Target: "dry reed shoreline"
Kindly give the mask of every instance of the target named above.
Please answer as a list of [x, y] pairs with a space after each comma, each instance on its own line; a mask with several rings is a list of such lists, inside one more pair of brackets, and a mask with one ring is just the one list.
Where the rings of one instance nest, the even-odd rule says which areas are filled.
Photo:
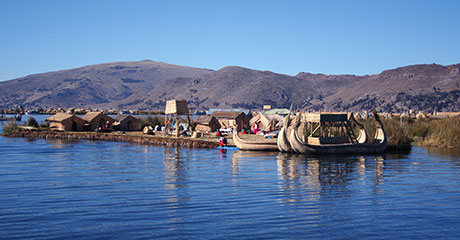
[[20, 132], [3, 133], [2, 136], [7, 137], [39, 138], [46, 139], [82, 140], [99, 141], [103, 141], [126, 142], [147, 145], [159, 146], [174, 147], [197, 148], [216, 148], [218, 145], [218, 141], [205, 140], [192, 138], [178, 137], [168, 137], [153, 135], [126, 134], [118, 133], [119, 132], [111, 133], [83, 132], [68, 132], [46, 131], [18, 131]]

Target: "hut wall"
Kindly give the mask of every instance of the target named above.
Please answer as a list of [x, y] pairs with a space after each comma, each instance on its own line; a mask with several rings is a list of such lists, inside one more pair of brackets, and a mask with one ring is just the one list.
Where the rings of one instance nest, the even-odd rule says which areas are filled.
[[221, 126], [217, 119], [215, 119], [209, 123], [210, 130], [213, 132], [218, 130], [218, 128], [219, 130]]
[[219, 123], [221, 126], [221, 128], [228, 128], [232, 127], [232, 125], [235, 121], [232, 119], [218, 119]]
[[241, 131], [243, 129], [249, 129], [249, 119], [244, 116], [246, 115], [242, 114], [240, 115], [234, 119], [218, 119], [219, 122], [221, 126], [221, 128], [230, 128], [234, 125], [236, 124], [237, 126], [237, 131]]
[[212, 132], [216, 130], [212, 130], [211, 126], [201, 124], [197, 124], [195, 128], [195, 131], [206, 132]]
[[65, 131], [66, 129], [65, 125], [61, 122], [57, 122], [53, 121], [51, 122], [50, 123], [50, 128], [54, 130]]
[[99, 127], [104, 126], [104, 124], [108, 121], [111, 123], [109, 124], [113, 124], [113, 119], [106, 116], [102, 114], [99, 115], [90, 121], [88, 126], [88, 130], [92, 131]]
[[241, 131], [243, 129], [249, 129], [249, 118], [244, 114], [242, 114], [238, 116], [234, 121], [237, 125], [238, 127], [237, 131]]
[[115, 122], [114, 125], [117, 125], [119, 131], [138, 131], [140, 127], [140, 121], [134, 118], [127, 118], [120, 122]]
[[177, 114], [181, 115], [184, 114], [188, 114], [188, 108], [186, 100], [170, 100], [166, 102], [166, 105], [165, 114]]
[[81, 119], [80, 119], [75, 117], [70, 120], [68, 125], [66, 122], [66, 127], [68, 127], [68, 131], [80, 131], [84, 130], [84, 121]]

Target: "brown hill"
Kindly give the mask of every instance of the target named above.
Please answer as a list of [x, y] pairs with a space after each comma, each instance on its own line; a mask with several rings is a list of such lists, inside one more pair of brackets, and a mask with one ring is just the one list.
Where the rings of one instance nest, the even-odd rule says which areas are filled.
[[321, 100], [317, 99], [312, 101], [313, 109], [331, 109], [341, 111], [352, 111], [376, 108], [377, 110], [391, 112], [399, 112], [411, 109], [418, 111], [460, 111], [460, 64], [445, 66], [433, 64], [428, 64], [402, 67], [391, 70], [384, 71], [380, 74], [358, 77], [328, 96]]
[[221, 69], [215, 72], [196, 78], [180, 78], [165, 80], [159, 83], [158, 87], [149, 92], [146, 96], [137, 96], [132, 98], [130, 102], [123, 106], [137, 107], [149, 105], [153, 108], [162, 108], [166, 100], [173, 99], [184, 99], [188, 101], [190, 106], [198, 109], [215, 108], [243, 108], [256, 109], [261, 108], [265, 104], [269, 104], [280, 107], [288, 107], [291, 103], [299, 105], [310, 96], [318, 95], [308, 82], [302, 79], [282, 74], [278, 74], [268, 71], [260, 71], [234, 66], [230, 66]]
[[292, 76], [234, 66], [226, 67], [217, 71], [180, 66], [150, 61], [124, 62], [93, 65], [74, 69], [33, 75], [0, 83], [0, 108], [22, 105], [26, 107], [89, 107], [143, 109], [163, 109], [166, 99], [186, 99], [192, 107], [199, 109], [216, 108], [242, 108], [259, 109], [265, 104], [270, 104], [276, 107], [288, 107], [293, 103], [295, 107], [307, 110], [351, 111], [376, 109], [380, 111], [396, 112], [414, 110], [460, 111], [460, 64], [445, 66], [433, 64], [415, 65], [384, 71], [379, 74], [362, 76], [348, 75], [333, 75], [302, 73]]
[[148, 91], [152, 89], [161, 81], [168, 78], [187, 77], [195, 77], [212, 72], [212, 70], [202, 69], [180, 66], [159, 62], [146, 60], [135, 62], [120, 62], [92, 65], [74, 69], [30, 75], [25, 77], [4, 82], [0, 82], [0, 90], [2, 94], [0, 98], [0, 107], [4, 108], [18, 105], [22, 105], [26, 107], [76, 107], [107, 106], [114, 102], [122, 101], [135, 93], [140, 94]]

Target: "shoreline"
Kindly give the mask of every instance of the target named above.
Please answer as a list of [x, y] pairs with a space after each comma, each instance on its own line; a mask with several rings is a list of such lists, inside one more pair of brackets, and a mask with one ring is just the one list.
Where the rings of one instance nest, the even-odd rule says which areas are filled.
[[40, 138], [45, 139], [83, 140], [98, 141], [126, 142], [147, 145], [171, 147], [198, 148], [217, 148], [218, 144], [218, 141], [211, 141], [193, 138], [175, 137], [168, 137], [153, 135], [137, 135], [126, 133], [125, 134], [116, 132], [114, 133], [81, 132], [68, 132], [46, 131], [19, 131], [21, 132], [7, 133], [2, 133], [1, 136], [6, 137]]
[[[165, 136], [157, 134], [158, 135], [145, 135], [140, 132], [128, 132], [124, 133], [118, 132], [105, 133], [91, 132], [71, 132], [49, 131], [50, 130], [42, 131], [35, 131], [23, 130], [23, 131], [8, 133], [1, 133], [0, 135], [4, 137], [36, 138], [47, 139], [59, 139], [72, 141], [73, 140], [103, 141], [124, 142], [145, 145], [172, 147], [199, 148], [216, 149], [219, 145], [219, 139], [182, 137]], [[388, 147], [385, 153], [405, 153], [410, 151], [411, 147], [398, 148], [398, 147]], [[232, 137], [228, 135], [228, 146], [235, 147]]]
[[[91, 132], [65, 132], [45, 130], [46, 131], [37, 131], [23, 130], [23, 131], [8, 133], [0, 133], [0, 136], [7, 137], [37, 138], [46, 139], [80, 140], [97, 141], [101, 141], [124, 142], [145, 145], [171, 147], [198, 148], [204, 148], [211, 149], [216, 148], [220, 145], [218, 139], [165, 136], [159, 134], [155, 135], [145, 135], [140, 132], [124, 132], [126, 133], [118, 132], [105, 133]], [[455, 147], [449, 146], [441, 146], [433, 144], [428, 144], [426, 142], [416, 139], [411, 145], [402, 147], [400, 146], [393, 146], [389, 145], [385, 152], [388, 153], [405, 153], [410, 152], [412, 146], [444, 148], [450, 149]], [[234, 147], [231, 135], [228, 138], [229, 142], [228, 146]]]

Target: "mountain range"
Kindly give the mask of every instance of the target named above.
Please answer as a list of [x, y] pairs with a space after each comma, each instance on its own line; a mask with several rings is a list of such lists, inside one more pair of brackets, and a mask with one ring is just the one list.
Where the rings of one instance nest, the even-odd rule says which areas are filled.
[[218, 70], [181, 66], [148, 60], [132, 62], [121, 62], [98, 64], [72, 69], [31, 75], [16, 79], [0, 82], [0, 108], [9, 108], [21, 105], [27, 108], [67, 107], [82, 108], [102, 108], [152, 110], [163, 110], [167, 99], [184, 99], [188, 101], [189, 107], [201, 110], [212, 108], [238, 108], [259, 109], [268, 104], [274, 107], [288, 107], [292, 104], [297, 108], [305, 110], [354, 111], [374, 109], [387, 112], [401, 112], [410, 110], [421, 111], [460, 111], [460, 64], [444, 66], [436, 64], [424, 64], [407, 66], [384, 71], [378, 74], [361, 76], [351, 75], [337, 75], [315, 74], [303, 72], [293, 76], [266, 71], [260, 71], [237, 66], [228, 66]]

